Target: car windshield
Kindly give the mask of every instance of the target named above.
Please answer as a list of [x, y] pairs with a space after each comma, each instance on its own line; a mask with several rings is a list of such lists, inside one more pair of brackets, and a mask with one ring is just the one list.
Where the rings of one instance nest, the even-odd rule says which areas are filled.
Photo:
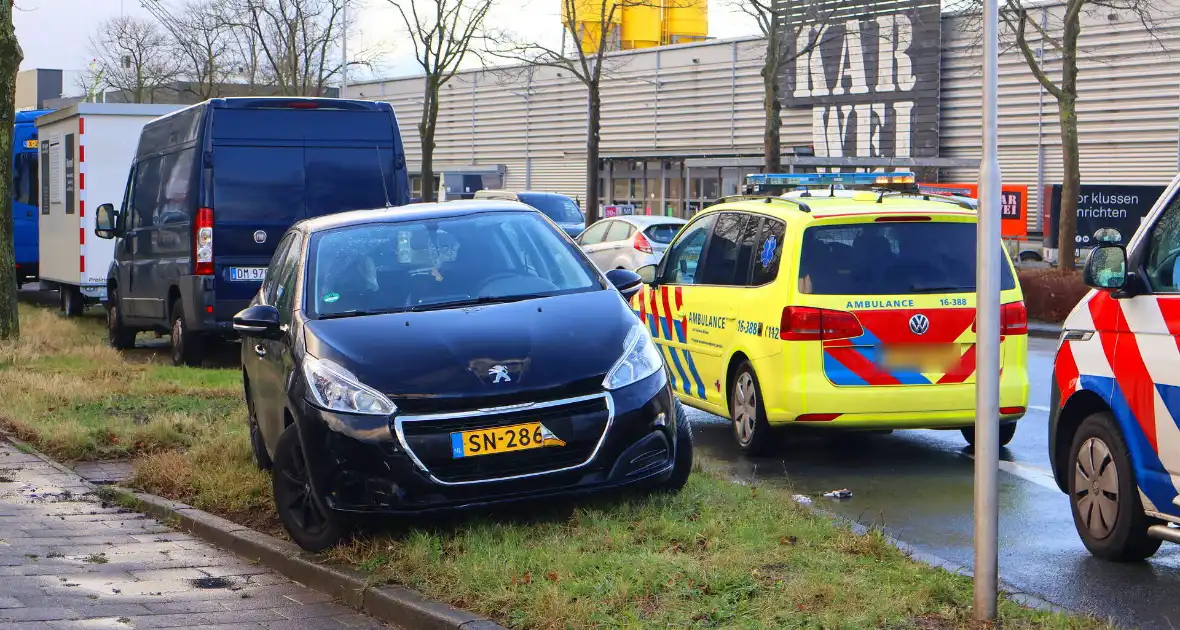
[[[958, 293], [975, 291], [976, 255], [976, 223], [934, 221], [848, 224], [810, 227], [804, 232], [800, 263], [800, 289], [803, 293], [829, 295], [873, 295], [927, 293]], [[1015, 282], [1005, 255], [1000, 257], [1002, 290], [1015, 289]]]
[[666, 244], [670, 243], [679, 231], [683, 224], [681, 223], [669, 223], [665, 224], [658, 224], [650, 226], [644, 232], [647, 238], [654, 242], [661, 244]]
[[518, 195], [522, 202], [539, 210], [556, 223], [584, 223], [584, 217], [576, 204], [569, 198], [561, 195], [539, 194], [526, 194]]
[[447, 218], [393, 223], [372, 223], [340, 228], [313, 235], [309, 245], [306, 308], [311, 316], [320, 318], [442, 308], [472, 304], [515, 301], [528, 298], [592, 290], [602, 287], [597, 275], [579, 251], [560, 237], [553, 227], [534, 212], [494, 212]]

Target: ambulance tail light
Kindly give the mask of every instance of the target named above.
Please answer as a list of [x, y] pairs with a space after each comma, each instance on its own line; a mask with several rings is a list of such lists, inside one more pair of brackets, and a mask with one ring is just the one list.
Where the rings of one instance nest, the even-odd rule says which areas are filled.
[[863, 335], [863, 328], [853, 313], [841, 311], [806, 307], [791, 306], [784, 309], [781, 316], [780, 339], [796, 341], [830, 340], [855, 338]]
[[194, 275], [214, 275], [213, 252], [213, 210], [209, 208], [199, 208], [194, 226], [193, 246], [194, 250]]
[[648, 254], [654, 253], [649, 242], [642, 232], [637, 232], [633, 240], [633, 247], [640, 252]]
[[[1023, 335], [1028, 334], [1028, 324], [1027, 311], [1023, 300], [1002, 305], [1000, 314], [1001, 316], [1001, 335]], [[972, 323], [972, 333], [977, 332], [977, 320]]]

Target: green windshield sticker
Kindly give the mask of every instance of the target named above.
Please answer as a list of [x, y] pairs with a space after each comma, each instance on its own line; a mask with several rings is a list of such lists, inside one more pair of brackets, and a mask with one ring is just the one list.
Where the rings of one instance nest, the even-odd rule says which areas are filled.
[[339, 300], [340, 296], [338, 293], [328, 293], [323, 297], [323, 301], [327, 303], [333, 303]]

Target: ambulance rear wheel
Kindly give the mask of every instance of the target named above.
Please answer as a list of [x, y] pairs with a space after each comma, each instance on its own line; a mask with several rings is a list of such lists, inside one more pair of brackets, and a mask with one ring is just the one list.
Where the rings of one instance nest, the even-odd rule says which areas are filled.
[[[1014, 422], [1000, 425], [999, 442], [1000, 446], [1007, 446], [1012, 440], [1016, 431], [1017, 423]], [[975, 426], [962, 428], [961, 432], [968, 445], [974, 447], [975, 437]]]
[[732, 382], [729, 404], [735, 439], [743, 452], [750, 455], [757, 455], [767, 453], [773, 444], [773, 432], [768, 423], [757, 377], [751, 365], [744, 361], [739, 367]]

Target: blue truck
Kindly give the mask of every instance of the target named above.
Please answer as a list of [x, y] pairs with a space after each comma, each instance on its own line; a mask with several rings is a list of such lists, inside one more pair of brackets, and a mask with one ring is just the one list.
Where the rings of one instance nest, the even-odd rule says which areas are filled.
[[12, 187], [16, 273], [18, 285], [38, 279], [39, 264], [38, 243], [38, 210], [41, 190], [38, 181], [38, 137], [35, 119], [53, 110], [32, 110], [16, 112], [14, 130], [13, 153], [13, 176]]

